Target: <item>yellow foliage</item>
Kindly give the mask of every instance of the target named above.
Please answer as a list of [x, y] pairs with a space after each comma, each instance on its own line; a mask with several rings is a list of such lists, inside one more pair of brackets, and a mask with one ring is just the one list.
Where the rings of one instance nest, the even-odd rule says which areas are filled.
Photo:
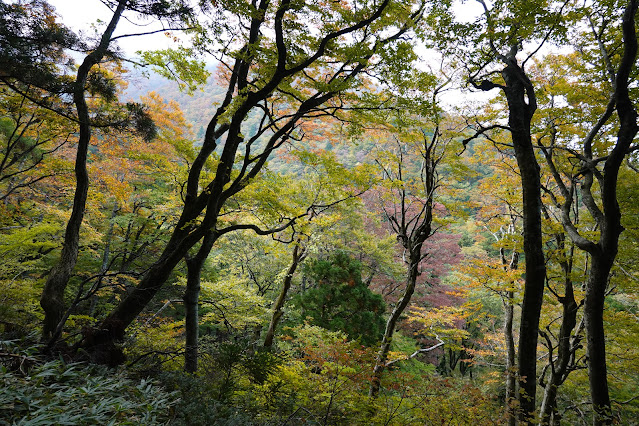
[[42, 318], [42, 313], [39, 304], [39, 297], [41, 290], [35, 287], [33, 280], [0, 280], [0, 332], [7, 333], [14, 331], [18, 331], [22, 332], [35, 329], [38, 327]]

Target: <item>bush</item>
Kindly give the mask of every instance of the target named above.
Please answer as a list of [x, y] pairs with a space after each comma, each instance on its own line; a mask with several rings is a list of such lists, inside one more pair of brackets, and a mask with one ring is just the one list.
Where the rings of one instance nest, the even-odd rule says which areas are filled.
[[194, 426], [199, 425], [206, 426], [210, 425], [223, 426], [241, 425], [246, 426], [258, 424], [252, 421], [253, 415], [246, 412], [241, 408], [235, 407], [224, 401], [215, 400], [218, 390], [215, 384], [202, 377], [187, 375], [182, 372], [167, 372], [160, 375], [161, 380], [166, 387], [176, 392], [181, 397], [174, 409], [175, 415], [172, 424]]
[[0, 391], [0, 417], [9, 424], [18, 425], [78, 425], [82, 424], [121, 425], [156, 425], [168, 423], [173, 416], [172, 408], [178, 401], [176, 393], [168, 392], [160, 386], [146, 380], [133, 380], [121, 372], [83, 364], [67, 364], [58, 360], [35, 366], [26, 372], [19, 370], [11, 372], [4, 366], [0, 366], [0, 380], [4, 384]]

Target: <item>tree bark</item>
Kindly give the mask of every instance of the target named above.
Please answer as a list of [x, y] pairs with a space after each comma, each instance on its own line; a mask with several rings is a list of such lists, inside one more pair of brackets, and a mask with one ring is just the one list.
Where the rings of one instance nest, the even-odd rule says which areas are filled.
[[[502, 296], [505, 314], [504, 319], [504, 337], [507, 351], [506, 366], [506, 384], [505, 399], [507, 406], [508, 425], [514, 426], [517, 418], [514, 403], [516, 400], [516, 370], [515, 372], [516, 358], [515, 341], [513, 331], [514, 307], [514, 292], [511, 290], [505, 292], [505, 297]], [[507, 264], [503, 247], [500, 251], [503, 265], [505, 269], [516, 270], [518, 266], [519, 255], [517, 251], [513, 251], [511, 261]]]
[[[568, 274], [565, 279], [565, 294], [560, 300], [563, 306], [562, 322], [560, 327], [557, 358], [556, 360], [550, 360], [551, 375], [549, 380], [545, 387], [540, 410], [541, 424], [546, 425], [555, 424], [559, 424], [556, 399], [558, 389], [566, 380], [570, 371], [570, 366], [574, 361], [574, 357], [580, 337], [571, 335], [576, 326], [576, 320], [579, 307], [575, 301], [572, 281], [569, 276], [571, 269], [563, 271]], [[554, 356], [551, 351], [550, 357]]]
[[77, 73], [74, 85], [73, 98], [76, 108], [79, 125], [79, 136], [74, 169], [75, 173], [76, 185], [72, 210], [65, 232], [62, 250], [58, 263], [54, 266], [47, 279], [41, 296], [40, 303], [44, 311], [43, 330], [42, 340], [47, 341], [53, 339], [59, 324], [63, 320], [65, 309], [64, 293], [77, 261], [79, 246], [79, 236], [85, 210], [89, 184], [89, 178], [87, 170], [87, 161], [88, 149], [91, 138], [91, 125], [88, 106], [85, 97], [85, 88], [88, 76], [92, 67], [100, 62], [106, 53], [114, 31], [125, 8], [127, 0], [121, 0], [118, 5], [96, 49], [86, 56]]
[[523, 70], [516, 62], [516, 48], [508, 56], [503, 58], [507, 66], [501, 71], [505, 82], [504, 92], [508, 101], [509, 115], [509, 126], [519, 169], [523, 195], [523, 233], [524, 237], [523, 248], [525, 259], [525, 272], [524, 295], [521, 312], [521, 318], [518, 359], [520, 422], [529, 424], [534, 417], [536, 392], [536, 362], [539, 322], [544, 290], [546, 269], [543, 248], [542, 230], [540, 169], [533, 148], [530, 124], [537, 105], [533, 86]]
[[616, 254], [608, 255], [602, 251], [591, 257], [592, 263], [586, 289], [584, 312], [587, 340], [587, 359], [590, 389], [593, 407], [595, 414], [594, 425], [612, 424], [612, 416], [607, 378], [606, 351], [605, 334], [603, 316], [606, 292], [610, 270]]
[[199, 319], [199, 298], [201, 286], [201, 272], [204, 264], [217, 238], [215, 233], [209, 232], [205, 237], [197, 254], [193, 257], [185, 257], [187, 268], [187, 284], [183, 299], [186, 313], [185, 316], [185, 332], [186, 336], [185, 349], [185, 371], [189, 373], [195, 373], [198, 368]]
[[283, 281], [283, 284], [277, 299], [273, 306], [272, 315], [264, 341], [263, 346], [270, 349], [273, 344], [276, 328], [283, 314], [283, 307], [285, 303], [287, 295], [292, 283], [292, 279], [295, 272], [300, 263], [306, 256], [306, 250], [304, 247], [300, 247], [299, 239], [294, 248], [292, 256], [292, 262]]
[[621, 223], [621, 213], [617, 198], [617, 185], [619, 169], [638, 131], [637, 114], [629, 93], [629, 79], [636, 62], [638, 48], [635, 25], [635, 17], [637, 10], [637, 0], [630, 0], [625, 9], [622, 24], [624, 51], [615, 80], [615, 89], [616, 109], [620, 124], [615, 145], [604, 164], [603, 176], [600, 180], [603, 213], [593, 207], [589, 210], [595, 210], [600, 228], [600, 239], [595, 248], [590, 251], [592, 263], [587, 284], [584, 308], [587, 338], [588, 367], [591, 396], [595, 413], [594, 425], [612, 424], [612, 414], [607, 379], [604, 323], [603, 319], [606, 291], [611, 270], [618, 251], [619, 236], [623, 230]]
[[369, 391], [369, 396], [373, 398], [377, 397], [381, 384], [381, 378], [382, 374], [385, 369], [393, 335], [400, 317], [410, 302], [415, 289], [419, 263], [421, 259], [421, 245], [420, 243], [410, 255], [410, 261], [406, 283], [406, 287], [402, 296], [388, 318], [380, 348], [378, 353]]

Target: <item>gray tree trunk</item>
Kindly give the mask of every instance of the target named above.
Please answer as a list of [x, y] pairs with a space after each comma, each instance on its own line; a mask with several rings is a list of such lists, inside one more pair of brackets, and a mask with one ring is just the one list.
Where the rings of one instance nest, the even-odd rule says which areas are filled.
[[506, 67], [501, 71], [506, 85], [504, 89], [508, 103], [509, 111], [509, 125], [520, 174], [523, 196], [523, 224], [525, 267], [524, 297], [522, 302], [518, 358], [519, 393], [518, 397], [521, 423], [531, 423], [535, 409], [536, 393], [536, 358], [540, 315], [544, 289], [546, 272], [542, 233], [540, 168], [537, 162], [532, 143], [530, 125], [536, 106], [536, 98], [532, 84], [522, 69], [517, 63], [514, 54], [506, 58]]
[[[516, 411], [514, 405], [516, 398], [516, 355], [515, 342], [513, 330], [514, 308], [514, 293], [512, 290], [507, 292], [502, 298], [505, 313], [504, 318], [504, 337], [507, 351], [506, 366], [506, 384], [505, 399], [507, 406], [508, 425], [513, 426], [516, 424]], [[518, 266], [519, 255], [517, 251], [513, 251], [512, 257], [509, 263], [506, 260], [503, 247], [500, 252], [504, 268], [512, 270], [516, 270]]]
[[279, 294], [273, 306], [271, 320], [265, 337], [263, 346], [267, 348], [271, 348], [273, 344], [276, 328], [283, 314], [283, 309], [288, 292], [291, 286], [294, 273], [301, 262], [306, 256], [306, 248], [300, 246], [299, 239], [294, 248], [292, 255], [292, 262], [283, 281], [283, 284]]
[[215, 233], [209, 232], [205, 237], [200, 248], [194, 257], [185, 257], [187, 268], [187, 284], [183, 299], [185, 308], [185, 331], [186, 335], [185, 350], [185, 371], [189, 373], [195, 373], [198, 368], [199, 326], [199, 299], [201, 287], [201, 273], [204, 263], [208, 256], [217, 237]]
[[[47, 341], [55, 339], [55, 331], [63, 320], [66, 307], [64, 295], [68, 283], [77, 261], [79, 246], [79, 236], [85, 210], [89, 184], [89, 179], [87, 169], [87, 161], [88, 149], [91, 138], [91, 126], [88, 107], [85, 97], [85, 88], [90, 69], [100, 62], [106, 53], [117, 25], [128, 1], [121, 0], [118, 5], [96, 49], [86, 56], [83, 62], [78, 69], [74, 85], [73, 99], [75, 104], [79, 123], [79, 136], [74, 169], [75, 173], [76, 185], [72, 210], [65, 232], [62, 251], [58, 263], [54, 266], [47, 279], [41, 296], [40, 303], [44, 311], [43, 330], [42, 340]], [[49, 347], [54, 342], [49, 342]]]
[[416, 251], [410, 254], [410, 261], [408, 269], [408, 276], [406, 282], [406, 287], [402, 296], [388, 318], [380, 348], [377, 357], [369, 390], [369, 396], [374, 398], [378, 395], [381, 384], [381, 376], [386, 367], [387, 360], [394, 332], [397, 326], [397, 322], [412, 298], [415, 289], [419, 263], [421, 259], [421, 243]]

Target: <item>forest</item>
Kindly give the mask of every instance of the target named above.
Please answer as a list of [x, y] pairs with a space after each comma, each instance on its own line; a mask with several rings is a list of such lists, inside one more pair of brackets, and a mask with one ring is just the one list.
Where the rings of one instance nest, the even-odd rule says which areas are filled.
[[[639, 148], [636, 104], [639, 100], [637, 0], [249, 0], [94, 0], [102, 18], [82, 29], [56, 9], [57, 0], [0, 0], [0, 425], [607, 425], [639, 425]], [[149, 37], [164, 39], [166, 48], [151, 48]]]

